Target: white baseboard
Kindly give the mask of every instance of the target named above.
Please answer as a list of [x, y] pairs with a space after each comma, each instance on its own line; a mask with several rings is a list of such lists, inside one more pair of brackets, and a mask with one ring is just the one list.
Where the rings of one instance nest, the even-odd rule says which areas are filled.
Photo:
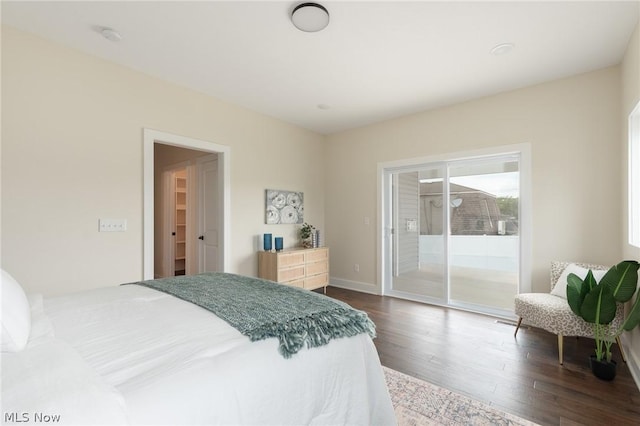
[[630, 350], [630, 346], [626, 332], [621, 337], [622, 344], [625, 355], [627, 359], [627, 365], [638, 389], [640, 390], [640, 357], [636, 354]]
[[351, 290], [357, 291], [365, 293], [379, 295], [381, 294], [377, 286], [373, 284], [355, 281], [341, 279], [333, 277], [330, 277], [329, 281], [329, 285], [335, 287]]

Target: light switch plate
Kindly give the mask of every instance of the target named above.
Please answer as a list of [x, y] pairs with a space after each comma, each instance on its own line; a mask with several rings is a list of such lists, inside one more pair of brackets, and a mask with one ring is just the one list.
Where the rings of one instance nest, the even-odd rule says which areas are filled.
[[99, 219], [99, 232], [122, 232], [126, 231], [127, 227], [127, 219]]

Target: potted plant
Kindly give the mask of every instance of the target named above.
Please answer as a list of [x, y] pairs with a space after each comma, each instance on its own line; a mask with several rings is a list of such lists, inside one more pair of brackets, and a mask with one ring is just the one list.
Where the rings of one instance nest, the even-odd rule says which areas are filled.
[[314, 232], [315, 228], [314, 226], [304, 222], [300, 229], [300, 238], [302, 239], [302, 243], [303, 247], [308, 248], [313, 247], [312, 236]]
[[611, 358], [611, 347], [614, 341], [625, 331], [633, 330], [640, 322], [640, 297], [636, 298], [635, 302], [619, 327], [615, 328], [611, 323], [615, 317], [618, 303], [625, 303], [631, 299], [636, 291], [640, 264], [636, 261], [627, 260], [615, 265], [608, 270], [598, 284], [590, 270], [583, 280], [575, 274], [568, 274], [567, 297], [568, 303], [573, 312], [588, 322], [593, 324], [596, 347], [591, 359], [591, 367], [594, 374], [598, 377], [605, 380], [612, 380], [615, 376], [615, 363]]

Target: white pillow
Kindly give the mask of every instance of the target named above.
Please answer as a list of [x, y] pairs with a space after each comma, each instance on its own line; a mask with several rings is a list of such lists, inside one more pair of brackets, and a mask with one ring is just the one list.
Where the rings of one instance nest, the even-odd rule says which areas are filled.
[[[553, 295], [567, 299], [566, 289], [567, 285], [567, 280], [568, 276], [572, 273], [584, 280], [589, 270], [572, 263], [567, 266], [558, 279], [551, 293]], [[592, 270], [593, 276], [598, 283], [606, 273], [607, 270]]]
[[1, 321], [0, 348], [2, 352], [16, 352], [21, 351], [25, 347], [29, 337], [31, 325], [31, 312], [28, 300], [22, 288], [13, 277], [4, 270], [0, 270], [0, 297]]

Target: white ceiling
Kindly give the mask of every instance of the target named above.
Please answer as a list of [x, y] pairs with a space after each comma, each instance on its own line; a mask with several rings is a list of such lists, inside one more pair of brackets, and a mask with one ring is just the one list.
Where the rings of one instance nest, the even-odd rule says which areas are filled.
[[[302, 33], [291, 24], [289, 14], [299, 1], [100, 2], [90, 1], [58, 2], [2, 2], [2, 22], [161, 78], [323, 134], [328, 134], [399, 116], [619, 64], [639, 17], [640, 1], [628, 1], [531, 2], [513, 1], [490, 2], [378, 1], [319, 1], [330, 11], [329, 27], [318, 33]], [[112, 27], [122, 34], [122, 41], [113, 43], [99, 35], [99, 27]], [[515, 44], [512, 53], [496, 57], [489, 52], [495, 45], [507, 42]]]

